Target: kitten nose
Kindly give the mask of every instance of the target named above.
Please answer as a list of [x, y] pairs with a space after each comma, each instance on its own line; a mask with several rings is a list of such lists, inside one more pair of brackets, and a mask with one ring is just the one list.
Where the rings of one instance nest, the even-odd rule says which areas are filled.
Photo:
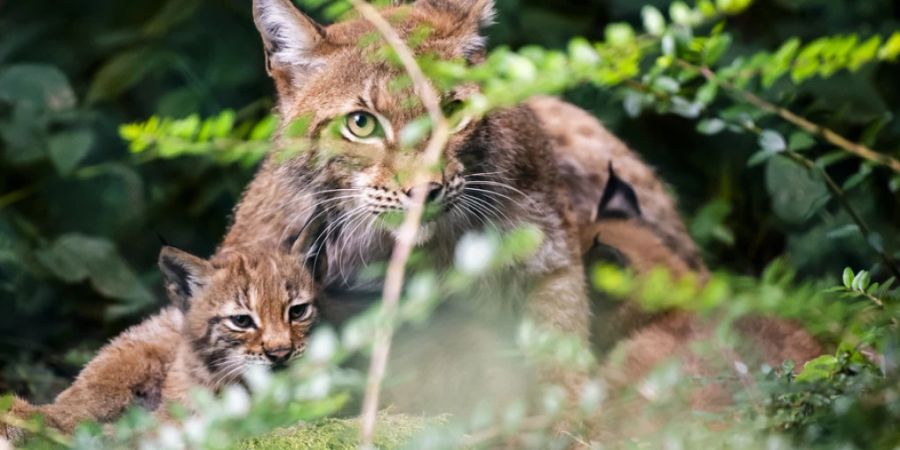
[[[427, 187], [428, 191], [426, 195], [426, 203], [434, 202], [440, 198], [443, 189], [443, 185], [439, 183], [435, 182], [430, 182]], [[411, 188], [406, 191], [406, 195], [411, 198], [414, 190]]]
[[285, 361], [291, 353], [291, 347], [279, 347], [274, 349], [265, 349], [264, 347], [264, 352], [268, 359], [274, 363], [281, 363]]

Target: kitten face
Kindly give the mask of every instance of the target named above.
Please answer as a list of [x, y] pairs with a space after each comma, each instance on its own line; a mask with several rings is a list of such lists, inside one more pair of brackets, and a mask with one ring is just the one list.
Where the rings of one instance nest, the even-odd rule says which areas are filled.
[[305, 349], [307, 337], [318, 316], [314, 302], [316, 293], [313, 279], [297, 258], [281, 252], [223, 252], [209, 262], [167, 247], [160, 258], [171, 296], [175, 299], [181, 298], [186, 318], [184, 336], [199, 361], [209, 374], [211, 383], [217, 386], [235, 381], [251, 366], [281, 367], [300, 356]]

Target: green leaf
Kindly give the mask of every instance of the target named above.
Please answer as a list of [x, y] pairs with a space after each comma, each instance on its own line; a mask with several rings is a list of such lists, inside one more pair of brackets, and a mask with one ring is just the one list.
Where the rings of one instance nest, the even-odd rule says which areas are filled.
[[852, 71], [856, 71], [863, 65], [873, 60], [877, 55], [881, 41], [881, 36], [873, 36], [852, 50], [850, 54], [848, 68]]
[[795, 131], [790, 135], [788, 145], [788, 150], [790, 151], [797, 152], [805, 150], [811, 147], [815, 144], [815, 140], [812, 136], [807, 133], [800, 131]]
[[763, 74], [762, 81], [764, 87], [770, 87], [784, 74], [790, 69], [795, 55], [799, 48], [801, 43], [798, 38], [792, 38], [783, 44], [771, 57], [769, 63], [764, 65], [762, 69]]
[[782, 135], [776, 131], [772, 130], [765, 130], [761, 132], [758, 141], [759, 145], [765, 150], [774, 153], [782, 152], [788, 147]]
[[98, 70], [93, 79], [87, 94], [87, 101], [91, 103], [108, 99], [114, 97], [131, 88], [143, 80], [152, 71], [161, 67], [169, 60], [169, 53], [148, 46], [120, 53], [109, 60]]
[[0, 102], [15, 104], [24, 104], [38, 110], [61, 111], [73, 108], [76, 103], [75, 95], [65, 75], [57, 68], [47, 65], [40, 65], [25, 64], [10, 66], [0, 71]]
[[274, 115], [268, 115], [254, 126], [249, 135], [248, 139], [252, 141], [268, 141], [274, 134], [277, 128], [278, 120]]
[[111, 242], [107, 240], [69, 232], [59, 237], [50, 245], [36, 252], [37, 259], [54, 275], [65, 282], [73, 283], [88, 280], [97, 292], [107, 297], [130, 301], [144, 305], [152, 303], [153, 297], [140, 282], [129, 266], [120, 256]]
[[666, 93], [673, 94], [677, 93], [680, 89], [680, 85], [677, 80], [667, 76], [661, 76], [653, 80], [652, 87], [657, 90], [662, 91]]
[[787, 223], [797, 225], [804, 223], [823, 207], [831, 197], [824, 181], [818, 173], [805, 168], [784, 157], [777, 157], [768, 159], [766, 170], [766, 187], [770, 197], [771, 206], [776, 216]]
[[151, 20], [144, 25], [143, 30], [147, 35], [154, 36], [158, 36], [162, 35], [180, 23], [191, 17], [200, 5], [202, 0], [168, 0], [157, 12]]
[[868, 164], [863, 163], [857, 172], [851, 176], [843, 183], [842, 188], [845, 192], [851, 190], [860, 184], [864, 181], [869, 177], [873, 170], [872, 166]]
[[716, 7], [711, 0], [699, 0], [697, 3], [697, 8], [700, 13], [706, 18], [710, 18], [714, 17], [717, 13]]
[[94, 133], [89, 129], [83, 128], [58, 133], [51, 136], [48, 141], [48, 147], [50, 158], [54, 165], [57, 171], [61, 175], [69, 175], [78, 165], [88, 153], [93, 145], [94, 141]]
[[854, 224], [848, 224], [828, 232], [826, 237], [830, 239], [840, 239], [845, 238], [849, 236], [853, 236], [857, 235], [860, 231], [858, 225]]
[[623, 100], [623, 106], [628, 116], [632, 118], [638, 117], [642, 112], [644, 104], [644, 95], [638, 91], [628, 90], [625, 94]]
[[641, 12], [644, 29], [650, 34], [656, 36], [661, 36], [665, 31], [666, 25], [664, 16], [658, 9], [649, 5], [647, 5], [642, 8]]
[[900, 56], [900, 31], [893, 33], [879, 50], [877, 55], [880, 60], [895, 62]]
[[884, 242], [882, 236], [877, 232], [872, 231], [869, 235], [867, 241], [872, 248], [876, 251], [880, 253], [884, 253]]
[[703, 52], [703, 63], [707, 65], [711, 65], [716, 63], [721, 58], [731, 45], [731, 36], [727, 34], [718, 34], [720, 35], [713, 36], [708, 39], [704, 45]]
[[850, 267], [845, 267], [842, 275], [842, 279], [843, 283], [846, 288], [851, 288], [853, 280], [855, 275], [853, 271]]
[[758, 150], [749, 157], [747, 163], [747, 167], [754, 167], [759, 165], [767, 161], [771, 158], [777, 154], [766, 150]]
[[714, 82], [710, 81], [699, 88], [696, 93], [695, 100], [701, 103], [708, 105], [712, 103], [715, 99], [717, 95], [718, 91], [718, 84]]
[[684, 117], [693, 119], [699, 116], [703, 109], [704, 105], [698, 102], [691, 102], [683, 97], [679, 96], [676, 96], [671, 99], [671, 112]]
[[605, 39], [608, 44], [615, 46], [622, 46], [627, 45], [633, 42], [635, 38], [635, 34], [633, 29], [630, 24], [623, 22], [618, 23], [613, 23], [608, 25], [605, 30]]
[[596, 51], [588, 40], [581, 38], [574, 38], [569, 43], [568, 48], [568, 52], [570, 56], [571, 63], [578, 68], [591, 68], [595, 66], [599, 60], [599, 56]]
[[709, 135], [713, 135], [718, 133], [725, 129], [726, 125], [726, 122], [718, 118], [708, 118], [700, 121], [697, 125], [697, 131], [703, 134]]
[[729, 14], [738, 14], [751, 5], [752, 0], [716, 0], [716, 6], [718, 10], [724, 13]]
[[869, 285], [871, 278], [869, 272], [864, 270], [857, 273], [854, 278], [851, 284], [852, 289], [856, 291], [865, 292], [865, 291]]
[[686, 26], [692, 26], [694, 22], [693, 20], [691, 8], [681, 1], [676, 1], [670, 4], [669, 13], [671, 19], [675, 23]]
[[428, 136], [432, 128], [430, 119], [427, 117], [421, 117], [412, 121], [411, 121], [400, 130], [399, 141], [402, 148], [411, 148], [419, 143]]
[[823, 381], [829, 379], [834, 372], [839, 368], [839, 361], [834, 355], [822, 355], [806, 363], [801, 371], [797, 375], [795, 379], [799, 382], [810, 382]]

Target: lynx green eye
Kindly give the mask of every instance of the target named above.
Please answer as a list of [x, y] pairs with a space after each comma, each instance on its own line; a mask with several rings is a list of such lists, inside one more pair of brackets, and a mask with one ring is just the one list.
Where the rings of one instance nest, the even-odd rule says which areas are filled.
[[234, 315], [229, 317], [229, 319], [234, 326], [244, 329], [251, 328], [254, 326], [254, 321], [250, 315]]
[[359, 138], [366, 138], [373, 137], [379, 129], [378, 121], [372, 114], [362, 111], [358, 111], [348, 114], [346, 121], [346, 126], [350, 133]]

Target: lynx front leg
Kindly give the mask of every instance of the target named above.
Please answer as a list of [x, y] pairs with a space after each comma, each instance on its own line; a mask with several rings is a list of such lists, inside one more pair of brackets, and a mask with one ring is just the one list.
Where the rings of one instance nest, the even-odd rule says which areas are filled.
[[[529, 297], [525, 312], [527, 316], [538, 326], [539, 330], [575, 337], [580, 341], [584, 352], [589, 352], [589, 334], [590, 312], [583, 274], [580, 261], [569, 266], [561, 268], [545, 276], [535, 287]], [[571, 404], [577, 404], [588, 379], [588, 366], [562, 361], [553, 361], [549, 363], [541, 363], [540, 376], [543, 382], [563, 387]], [[562, 433], [570, 433], [576, 429], [583, 420], [568, 414], [555, 424], [555, 430]], [[568, 411], [576, 411], [576, 408], [569, 408]]]

